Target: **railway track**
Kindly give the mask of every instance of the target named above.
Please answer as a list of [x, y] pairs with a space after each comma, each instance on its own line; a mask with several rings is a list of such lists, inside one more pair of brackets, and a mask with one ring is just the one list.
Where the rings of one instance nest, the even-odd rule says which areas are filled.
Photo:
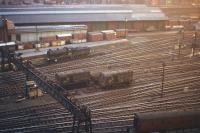
[[62, 125], [68, 126], [68, 131], [71, 131], [73, 118], [71, 114], [60, 104], [49, 96], [45, 95], [35, 100], [29, 100], [29, 104], [33, 103], [31, 104], [33, 105], [26, 105], [28, 101], [22, 101], [22, 103], [18, 103], [21, 108], [17, 109], [1, 110], [0, 113], [0, 132], [33, 132], [38, 130], [38, 132], [41, 131], [46, 131], [46, 132], [50, 131], [54, 131], [52, 128], [52, 130], [48, 127], [53, 127], [57, 128], [61, 126]]
[[[76, 101], [78, 105], [86, 105], [92, 110], [92, 127], [94, 133], [126, 133], [128, 127], [132, 126], [133, 122], [133, 114], [139, 112], [175, 111], [192, 110], [196, 110], [200, 109], [200, 90], [198, 89], [200, 84], [200, 63], [199, 58], [188, 58], [191, 51], [192, 34], [190, 33], [185, 35], [185, 39], [183, 41], [184, 46], [181, 50], [181, 55], [178, 57], [178, 50], [174, 48], [177, 43], [177, 36], [173, 34], [167, 37], [165, 35], [157, 36], [156, 37], [161, 39], [152, 39], [156, 36], [148, 36], [149, 41], [144, 42], [132, 43], [122, 46], [123, 45], [112, 46], [108, 49], [100, 48], [93, 51], [95, 54], [104, 51], [102, 55], [55, 64], [43, 67], [35, 68], [38, 70], [46, 77], [50, 80], [56, 81], [55, 76], [57, 72], [79, 69], [89, 70], [93, 72], [104, 71], [110, 69], [129, 69], [133, 71], [133, 83], [129, 86], [117, 89], [106, 90], [94, 87], [76, 89], [78, 90], [75, 91], [80, 92], [84, 89], [89, 90], [87, 94], [85, 92], [74, 94], [70, 97]], [[72, 117], [64, 108], [56, 103], [52, 103], [19, 110], [15, 110], [6, 112], [0, 111], [0, 128], [0, 132], [12, 132], [16, 131], [27, 132], [70, 132], [72, 128]], [[162, 64], [165, 61], [165, 78], [162, 98], [161, 95]], [[16, 124], [12, 125], [10, 124], [14, 121]], [[91, 93], [89, 89], [93, 89]]]
[[[191, 51], [191, 34], [188, 34], [182, 42], [183, 47], [180, 56], [178, 56], [178, 50], [174, 48], [177, 43], [177, 36], [164, 37], [153, 41], [138, 43], [134, 43], [129, 46], [119, 47], [114, 47], [109, 50], [105, 50], [103, 55], [92, 58], [88, 58], [80, 60], [76, 60], [64, 63], [38, 68], [38, 69], [51, 80], [55, 80], [54, 75], [58, 72], [79, 69], [94, 71], [103, 71], [108, 69], [131, 69], [134, 73], [134, 83], [129, 87], [123, 88], [116, 90], [99, 91], [81, 95], [77, 95], [73, 97], [80, 104], [88, 106], [92, 111], [92, 120], [94, 132], [126, 132], [126, 127], [132, 124], [133, 116], [133, 112], [144, 112], [167, 111], [172, 111], [198, 109], [200, 106], [198, 85], [200, 85], [199, 81], [200, 79], [199, 67], [200, 63], [198, 58], [188, 58]], [[166, 62], [165, 73], [165, 79], [163, 97], [161, 97], [162, 62]], [[122, 122], [120, 125], [115, 124]], [[107, 67], [111, 65], [111, 68]]]
[[4, 72], [6, 73], [1, 73], [0, 76], [0, 98], [2, 98], [10, 96], [23, 95], [24, 93], [23, 94], [24, 89], [23, 89], [25, 81], [25, 75], [23, 73], [19, 72]]

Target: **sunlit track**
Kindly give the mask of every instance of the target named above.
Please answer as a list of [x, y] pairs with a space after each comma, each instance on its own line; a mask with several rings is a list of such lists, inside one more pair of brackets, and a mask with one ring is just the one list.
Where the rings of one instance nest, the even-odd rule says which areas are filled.
[[[178, 51], [174, 46], [178, 46], [177, 35], [171, 35], [167, 37], [161, 34], [160, 39], [151, 39], [156, 36], [148, 36], [149, 40], [142, 42], [134, 43], [134, 42], [128, 45], [120, 46], [113, 46], [106, 50], [104, 48], [100, 48], [92, 52], [99, 52], [103, 50], [103, 55], [82, 59], [75, 60], [38, 68], [37, 69], [49, 79], [55, 81], [55, 74], [60, 72], [79, 69], [88, 70], [94, 72], [102, 71], [110, 69], [131, 69], [134, 73], [133, 78], [134, 80], [130, 87], [108, 90], [102, 90], [92, 91], [92, 93], [85, 93], [81, 95], [76, 95], [72, 97], [72, 100], [76, 101], [77, 104], [86, 105], [92, 110], [92, 122], [93, 132], [97, 133], [104, 132], [114, 133], [117, 132], [121, 133], [126, 132], [127, 127], [132, 125], [133, 119], [133, 113], [140, 112], [172, 111], [177, 111], [198, 109], [200, 106], [200, 92], [198, 88], [200, 84], [199, 82], [200, 78], [200, 66], [199, 58], [190, 58], [189, 54], [191, 54], [192, 33], [185, 34], [184, 40], [180, 44], [184, 46], [181, 50], [181, 55], [178, 57]], [[161, 90], [162, 72], [163, 68], [161, 63], [165, 62], [165, 80], [164, 82], [163, 95]], [[81, 88], [76, 90], [81, 92]], [[63, 130], [65, 126], [59, 128]]]
[[[113, 48], [113, 50], [107, 50], [109, 52], [106, 52], [106, 50], [104, 50], [102, 51], [107, 53], [108, 53], [108, 54], [94, 58], [92, 58], [92, 61], [96, 62], [96, 58], [99, 59], [99, 58], [102, 59], [102, 57], [105, 61], [110, 55], [116, 55], [121, 56], [118, 54], [124, 53], [122, 52], [127, 52], [127, 50], [133, 50], [129, 48], [135, 48], [137, 45], [138, 44], [134, 44], [132, 45], [128, 45], [128, 48], [126, 45], [122, 47], [123, 46], [119, 46], [122, 48]], [[82, 60], [74, 61], [61, 64], [59, 64], [58, 65], [58, 67], [60, 65], [60, 68], [63, 64], [63, 66], [66, 64], [70, 64], [68, 65], [72, 64], [73, 65], [77, 63], [83, 63], [87, 61], [88, 61], [88, 59], [84, 59]], [[159, 39], [154, 42], [155, 41], [150, 41], [146, 43], [151, 43], [153, 45], [155, 42], [156, 44], [154, 46], [167, 39], [165, 38], [161, 38], [163, 39]], [[45, 67], [43, 68], [48, 68], [50, 69], [55, 67], [56, 66], [57, 66], [57, 65], [52, 65], [52, 66]], [[143, 44], [142, 43], [138, 43], [139, 46], [140, 45], [142, 46]], [[168, 38], [169, 40], [169, 37]], [[142, 48], [141, 49], [142, 51]], [[139, 50], [138, 51], [139, 53]]]
[[[143, 94], [149, 96], [153, 96], [151, 97], [146, 97], [150, 99], [151, 99], [158, 96], [160, 97], [160, 92], [161, 92], [160, 88], [160, 84], [158, 83], [156, 84], [152, 84], [148, 86], [141, 86], [130, 88], [126, 88], [126, 91], [125, 89], [113, 91], [113, 92], [111, 91], [106, 93], [100, 94], [96, 96], [97, 95], [92, 96], [88, 96], [88, 99], [87, 96], [84, 98], [79, 98], [81, 102], [85, 103], [86, 104], [92, 103], [97, 104], [98, 102], [101, 103], [100, 101], [103, 101], [107, 99], [105, 98], [110, 99], [108, 98], [112, 96], [113, 98], [114, 98], [118, 99], [119, 95], [122, 99], [124, 95], [125, 98], [131, 97], [130, 98], [136, 101], [137, 97], [144, 97], [142, 96], [138, 96], [139, 93], [141, 95]], [[200, 79], [196, 79], [192, 78], [189, 80], [188, 78], [186, 83], [185, 80], [182, 81], [172, 82], [165, 83], [165, 85], [166, 87], [170, 87], [170, 86], [174, 87], [174, 84], [178, 84], [176, 83], [179, 82], [180, 86], [176, 85], [176, 88], [177, 86], [179, 87], [183, 86], [182, 83], [185, 82], [185, 84], [189, 85], [194, 83], [195, 82], [196, 82]], [[167, 92], [172, 88], [166, 89], [165, 87], [164, 92], [167, 96]], [[183, 91], [183, 88], [180, 90]], [[129, 93], [126, 92], [128, 91]], [[113, 96], [111, 95], [115, 95]]]
[[[149, 103], [148, 107], [147, 105], [145, 108], [153, 106], [157, 104], [160, 105], [158, 104], [166, 105], [163, 103], [162, 102], [172, 99], [174, 100], [172, 101], [168, 101], [168, 103], [172, 103], [176, 104], [177, 102], [178, 101], [174, 101], [175, 99], [179, 99], [181, 103], [182, 102], [184, 102], [180, 99], [184, 97], [184, 96], [186, 97], [190, 95], [191, 94], [185, 94], [177, 98], [175, 95], [179, 93], [175, 93], [169, 97], [164, 99], [160, 98], [160, 99], [158, 98], [154, 100], [143, 102], [129, 104], [121, 106], [114, 106], [109, 108], [99, 109], [94, 110], [93, 116], [98, 115], [98, 116], [100, 115], [104, 116], [102, 112], [102, 111], [106, 113], [110, 111], [107, 110], [112, 110], [112, 108], [114, 113], [115, 108], [118, 109], [116, 108], [120, 109], [119, 108], [123, 109], [124, 107], [124, 109], [128, 107], [128, 108], [130, 109], [129, 107], [133, 107], [132, 109], [136, 109], [134, 106], [136, 106], [141, 107], [141, 110], [142, 108], [142, 106], [140, 105]], [[194, 101], [198, 99], [198, 94], [194, 94], [195, 97], [194, 97], [193, 101], [194, 99]], [[198, 90], [195, 91], [195, 89], [193, 92], [189, 92], [191, 93], [198, 92]], [[199, 103], [200, 102], [195, 103], [198, 105]], [[191, 99], [193, 98], [189, 97], [187, 97]], [[144, 111], [149, 111], [147, 110], [143, 110]], [[195, 99], [196, 96], [197, 99]], [[188, 102], [187, 104], [189, 104]]]
[[[55, 74], [57, 72], [64, 71], [72, 69], [76, 69], [80, 68], [81, 66], [81, 69], [85, 69], [84, 68], [92, 70], [91, 69], [97, 66], [98, 67], [102, 66], [107, 67], [109, 65], [117, 66], [117, 65], [121, 65], [125, 64], [126, 65], [130, 64], [131, 61], [135, 63], [137, 63], [137, 58], [139, 61], [143, 61], [138, 59], [140, 59], [140, 57], [136, 56], [134, 56], [137, 55], [137, 52], [131, 51], [132, 50], [125, 52], [128, 54], [124, 54], [121, 52], [122, 53], [118, 53], [109, 58], [108, 56], [108, 58], [104, 58], [102, 57], [100, 61], [98, 60], [97, 62], [95, 59], [91, 59], [88, 63], [80, 64], [78, 63], [74, 63], [78, 65], [79, 64], [79, 67], [77, 66], [68, 66], [68, 64], [63, 64], [63, 67], [59, 65], [57, 66], [56, 67], [56, 72], [55, 72], [52, 73], [52, 69], [51, 69], [47, 67], [46, 68], [41, 70], [41, 72], [44, 72], [50, 70], [50, 71], [46, 73], [50, 74], [47, 76], [49, 77], [50, 75], [51, 74], [53, 78]], [[141, 58], [144, 57], [146, 60], [146, 58], [153, 59], [153, 57], [151, 57], [156, 55], [151, 54], [153, 55], [149, 55], [150, 57], [142, 55]], [[127, 58], [126, 58], [122, 56], [127, 56], [125, 55], [130, 55]], [[156, 51], [154, 52], [161, 51], [163, 50], [159, 49]], [[135, 55], [131, 55], [132, 54], [131, 52], [135, 53], [136, 54]], [[164, 54], [162, 52], [160, 53]], [[167, 58], [169, 58], [168, 56]], [[144, 60], [143, 62], [145, 62]], [[116, 65], [114, 65], [115, 63]], [[96, 64], [97, 63], [99, 64]], [[92, 65], [93, 64], [95, 65]], [[55, 69], [55, 66], [54, 67]]]
[[[131, 55], [131, 51], [133, 53], [135, 52], [131, 50], [127, 50], [126, 52], [125, 50], [125, 53], [120, 52], [115, 54], [108, 55], [105, 59], [105, 57], [100, 58], [100, 60], [90, 59], [88, 63], [81, 64], [76, 66], [69, 66], [69, 68], [68, 69], [66, 64], [65, 67], [63, 63], [63, 67], [58, 65], [57, 67], [56, 65], [56, 72], [64, 71], [72, 69], [77, 69], [81, 67], [81, 69], [85, 69], [83, 68], [90, 69], [91, 71], [92, 67], [97, 66], [97, 67], [101, 66], [102, 68], [102, 66], [107, 67], [109, 65], [111, 65], [116, 66], [113, 64], [120, 65], [126, 64], [132, 62], [136, 62], [137, 60], [137, 58], [139, 58], [138, 60], [141, 58], [140, 57], [134, 57], [136, 56], [135, 55]], [[41, 72], [45, 73], [44, 72], [49, 70], [51, 71], [46, 73], [51, 74], [54, 76], [55, 72], [53, 73], [52, 74], [52, 69], [49, 69], [47, 66], [47, 69], [46, 67], [44, 71], [42, 68]], [[150, 55], [146, 57], [147, 56], [141, 56], [141, 57], [145, 57], [145, 59], [152, 58], [152, 56], [155, 57], [153, 54]], [[160, 49], [156, 50], [158, 51], [154, 51], [157, 52], [162, 50]], [[156, 56], [159, 58], [161, 57]], [[110, 56], [112, 57], [109, 57]]]
[[[145, 90], [147, 91], [143, 92], [137, 93], [139, 92], [131, 93], [131, 92], [128, 94], [123, 94], [123, 93], [120, 95], [115, 97], [115, 96], [110, 97], [112, 98], [106, 98], [99, 100], [94, 101], [94, 103], [92, 104], [87, 104], [87, 105], [92, 107], [93, 108], [97, 108], [106, 107], [110, 105], [115, 106], [113, 105], [121, 103], [120, 104], [122, 105], [126, 103], [126, 105], [128, 101], [129, 102], [131, 103], [131, 101], [135, 102], [137, 101], [134, 101], [138, 99], [143, 100], [143, 98], [147, 98], [144, 100], [150, 100], [154, 98], [160, 97], [160, 88], [156, 88], [158, 89]], [[172, 86], [175, 87], [184, 87], [184, 85], [175, 85], [177, 86]], [[165, 93], [167, 94], [168, 93], [165, 89]], [[190, 85], [191, 88], [192, 84], [191, 84], [187, 84]], [[169, 89], [173, 89], [172, 87]], [[137, 95], [140, 94], [139, 96]], [[171, 83], [170, 81], [169, 83]], [[150, 89], [149, 87], [148, 89]]]
[[[126, 50], [131, 48], [132, 46], [132, 48], [136, 48], [138, 50], [133, 52], [135, 52], [135, 55], [139, 55], [137, 54], [141, 52], [141, 50], [140, 52], [139, 48], [143, 51], [142, 52], [146, 52], [145, 51], [145, 49], [147, 49], [146, 51], [149, 51], [147, 50], [151, 48], [143, 48], [142, 49], [143, 43], [138, 43], [138, 44], [140, 47], [137, 48], [137, 45], [133, 45], [130, 47], [126, 48], [125, 49], [124, 51], [121, 47], [121, 49], [116, 49], [118, 50], [117, 52], [113, 54], [112, 52], [109, 54], [104, 56], [96, 57], [102, 59], [104, 60], [102, 61], [106, 61], [107, 58], [105, 57], [107, 57], [112, 54], [112, 55], [116, 55], [120, 56], [124, 53], [121, 53]], [[162, 38], [162, 41], [161, 38], [159, 42], [159, 40], [155, 41], [150, 41], [146, 42], [148, 43], [152, 44], [147, 47], [150, 47], [154, 44], [154, 46], [160, 44], [158, 45], [162, 45], [162, 43], [164, 43], [167, 38]], [[57, 65], [49, 66], [50, 67], [44, 67], [45, 69], [44, 68], [44, 72], [46, 68], [49, 68], [50, 69], [55, 67], [56, 66], [62, 67], [62, 65], [64, 66], [65, 64], [69, 65], [70, 68], [70, 64], [77, 64], [76, 61], [72, 61], [74, 62], [69, 62]], [[84, 59], [86, 60], [81, 60], [81, 61], [79, 60], [77, 61], [80, 66], [81, 62], [85, 63], [88, 59]], [[91, 63], [96, 62], [96, 58], [92, 58], [92, 60], [90, 60]], [[174, 46], [173, 42], [172, 44], [173, 39], [172, 41], [171, 39], [171, 45]], [[76, 69], [76, 66], [73, 65], [73, 69], [75, 67]], [[146, 47], [147, 44], [145, 43], [144, 47], [145, 46]], [[167, 40], [168, 42], [170, 41], [168, 40]], [[126, 52], [128, 52], [127, 50]], [[169, 40], [169, 37], [168, 38]]]
[[[126, 45], [128, 44], [122, 45], [116, 45], [118, 46], [113, 45], [109, 46], [104, 46], [101, 50], [101, 47], [99, 47], [93, 51], [97, 52], [97, 51], [106, 53], [111, 54], [115, 52], [120, 53], [124, 50], [126, 50], [132, 47], [132, 48], [138, 45], [143, 45], [143, 43], [135, 43], [132, 45]], [[174, 37], [176, 36], [172, 36], [168, 37], [164, 37], [160, 39], [156, 39], [150, 40], [146, 43], [152, 43], [152, 44], [160, 41], [161, 42], [165, 40], [165, 39], [169, 39], [173, 37]], [[70, 62], [72, 63], [68, 62], [67, 63], [71, 64], [75, 64], [73, 63], [77, 61], [75, 59], [74, 61]], [[52, 67], [52, 68], [56, 65], [52, 65], [52, 66], [48, 66], [48, 68], [51, 68]], [[81, 62], [83, 62], [87, 60], [88, 59], [82, 59]], [[104, 49], [107, 47], [109, 47], [109, 49]], [[146, 44], [145, 41], [144, 43]], [[109, 55], [104, 55], [107, 56]], [[105, 56], [100, 56], [103, 57]], [[62, 65], [61, 63], [60, 65]], [[80, 60], [79, 61], [80, 63]], [[46, 69], [46, 66], [45, 67]]]
[[25, 108], [23, 108], [12, 110], [1, 111], [0, 116], [0, 132], [18, 132], [16, 131], [23, 132], [33, 132], [40, 129], [45, 131], [52, 131], [50, 130], [49, 129], [50, 125], [56, 125], [53, 127], [59, 127], [59, 123], [62, 126], [64, 122], [68, 127], [68, 131], [70, 131], [72, 124], [73, 117], [72, 116], [65, 108], [56, 101], [54, 100], [49, 96], [43, 96], [40, 98], [35, 100], [37, 101], [34, 101], [38, 103], [38, 99], [40, 102], [38, 106], [38, 104], [34, 106], [34, 104], [29, 106]]

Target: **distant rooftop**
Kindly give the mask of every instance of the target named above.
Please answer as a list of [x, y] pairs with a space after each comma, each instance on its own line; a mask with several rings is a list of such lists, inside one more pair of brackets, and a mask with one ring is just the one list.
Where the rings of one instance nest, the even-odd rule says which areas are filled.
[[125, 21], [125, 19], [128, 19], [128, 21], [147, 20], [164, 20], [168, 19], [165, 15], [159, 8], [153, 7], [148, 7], [145, 5], [68, 5], [64, 6], [31, 6], [33, 7], [27, 6], [15, 6], [17, 7], [9, 6], [5, 6], [0, 8], [0, 15], [6, 17], [11, 20], [16, 24], [42, 23], [54, 23], [75, 22], [85, 22], [106, 21]]

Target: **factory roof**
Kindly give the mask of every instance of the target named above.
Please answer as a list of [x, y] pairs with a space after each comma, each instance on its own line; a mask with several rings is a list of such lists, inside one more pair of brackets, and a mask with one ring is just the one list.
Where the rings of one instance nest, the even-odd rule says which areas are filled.
[[15, 42], [9, 42], [5, 43], [0, 43], [0, 47], [11, 46], [15, 45]]
[[75, 22], [84, 22], [105, 21], [125, 21], [126, 18], [128, 21], [145, 20], [164, 20], [168, 19], [165, 15], [159, 8], [153, 7], [148, 7], [144, 5], [68, 5], [64, 6], [37, 6], [30, 7], [20, 6], [14, 7], [10, 6], [6, 7], [0, 7], [0, 15], [6, 17], [11, 20], [16, 24], [42, 23], [50, 23], [48, 22], [54, 23]]
[[47, 25], [43, 26], [39, 26], [35, 25], [37, 26], [16, 26], [15, 29], [9, 30], [12, 34], [12, 32], [17, 33], [25, 33], [32, 32], [30, 33], [37, 32], [49, 32], [53, 31], [51, 32], [60, 31], [67, 31], [82, 30], [87, 30], [87, 26], [85, 25], [50, 25], [52, 26]]

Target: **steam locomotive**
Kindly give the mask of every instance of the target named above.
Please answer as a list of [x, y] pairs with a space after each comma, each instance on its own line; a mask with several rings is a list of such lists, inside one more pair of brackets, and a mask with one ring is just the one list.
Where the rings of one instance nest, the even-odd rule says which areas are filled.
[[88, 47], [82, 47], [72, 48], [68, 48], [64, 47], [66, 48], [60, 48], [60, 49], [58, 48], [54, 50], [50, 49], [47, 52], [47, 60], [53, 62], [58, 62], [59, 60], [66, 59], [71, 59], [82, 58], [86, 57], [90, 55], [90, 48]]

